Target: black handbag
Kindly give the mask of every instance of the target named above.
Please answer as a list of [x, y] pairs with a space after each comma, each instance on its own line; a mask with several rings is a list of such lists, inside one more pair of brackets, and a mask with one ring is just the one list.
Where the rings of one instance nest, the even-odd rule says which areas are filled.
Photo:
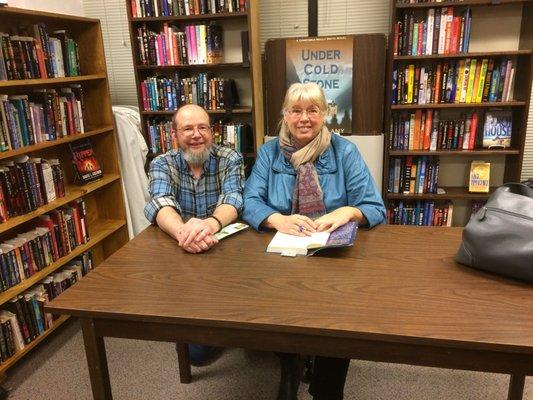
[[533, 283], [533, 189], [524, 184], [518, 183], [508, 183], [501, 186], [492, 194], [483, 208], [473, 215], [463, 231], [461, 245], [455, 259], [459, 263], [478, 269], [513, 278]]

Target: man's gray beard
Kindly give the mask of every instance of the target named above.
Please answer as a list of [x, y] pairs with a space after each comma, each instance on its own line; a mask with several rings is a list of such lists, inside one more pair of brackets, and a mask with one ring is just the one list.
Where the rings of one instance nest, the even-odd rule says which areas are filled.
[[209, 147], [200, 152], [194, 152], [189, 150], [185, 150], [184, 153], [184, 158], [187, 163], [194, 166], [199, 166], [204, 164], [208, 159], [210, 154], [210, 150], [211, 148]]

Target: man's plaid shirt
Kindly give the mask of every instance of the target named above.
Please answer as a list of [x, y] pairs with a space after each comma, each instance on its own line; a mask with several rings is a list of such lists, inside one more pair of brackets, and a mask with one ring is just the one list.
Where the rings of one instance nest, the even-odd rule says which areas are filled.
[[144, 208], [145, 215], [151, 223], [155, 223], [158, 211], [165, 206], [170, 206], [176, 209], [183, 219], [188, 221], [191, 217], [206, 218], [213, 214], [216, 207], [221, 204], [228, 204], [234, 206], [240, 215], [243, 207], [244, 168], [242, 155], [229, 148], [213, 145], [211, 149], [209, 159], [204, 163], [203, 172], [199, 179], [195, 179], [190, 171], [181, 151], [173, 150], [157, 157], [151, 163], [149, 175], [149, 191], [151, 198]]

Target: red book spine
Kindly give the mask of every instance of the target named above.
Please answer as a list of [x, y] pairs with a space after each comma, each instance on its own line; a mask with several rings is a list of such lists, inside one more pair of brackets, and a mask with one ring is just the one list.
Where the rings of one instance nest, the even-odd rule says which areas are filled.
[[76, 238], [76, 242], [79, 244], [83, 244], [84, 242], [82, 231], [80, 215], [78, 204], [76, 202], [72, 202], [68, 204], [71, 206], [72, 210], [72, 216], [74, 224]]
[[478, 121], [478, 116], [477, 112], [473, 112], [472, 119], [470, 127], [470, 132], [468, 149], [472, 151], [475, 147], [476, 136]]

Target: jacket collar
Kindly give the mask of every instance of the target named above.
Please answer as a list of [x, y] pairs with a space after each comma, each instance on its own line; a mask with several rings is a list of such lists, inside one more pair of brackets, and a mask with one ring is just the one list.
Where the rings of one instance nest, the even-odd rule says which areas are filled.
[[[319, 157], [314, 164], [318, 175], [335, 173], [337, 170], [337, 165], [333, 147], [331, 143], [324, 152]], [[287, 174], [296, 175], [296, 172], [292, 165], [284, 156], [281, 150], [278, 139], [278, 142], [276, 148], [277, 152], [272, 165], [272, 168], [275, 172]], [[333, 142], [333, 136], [332, 138], [332, 144]]]

